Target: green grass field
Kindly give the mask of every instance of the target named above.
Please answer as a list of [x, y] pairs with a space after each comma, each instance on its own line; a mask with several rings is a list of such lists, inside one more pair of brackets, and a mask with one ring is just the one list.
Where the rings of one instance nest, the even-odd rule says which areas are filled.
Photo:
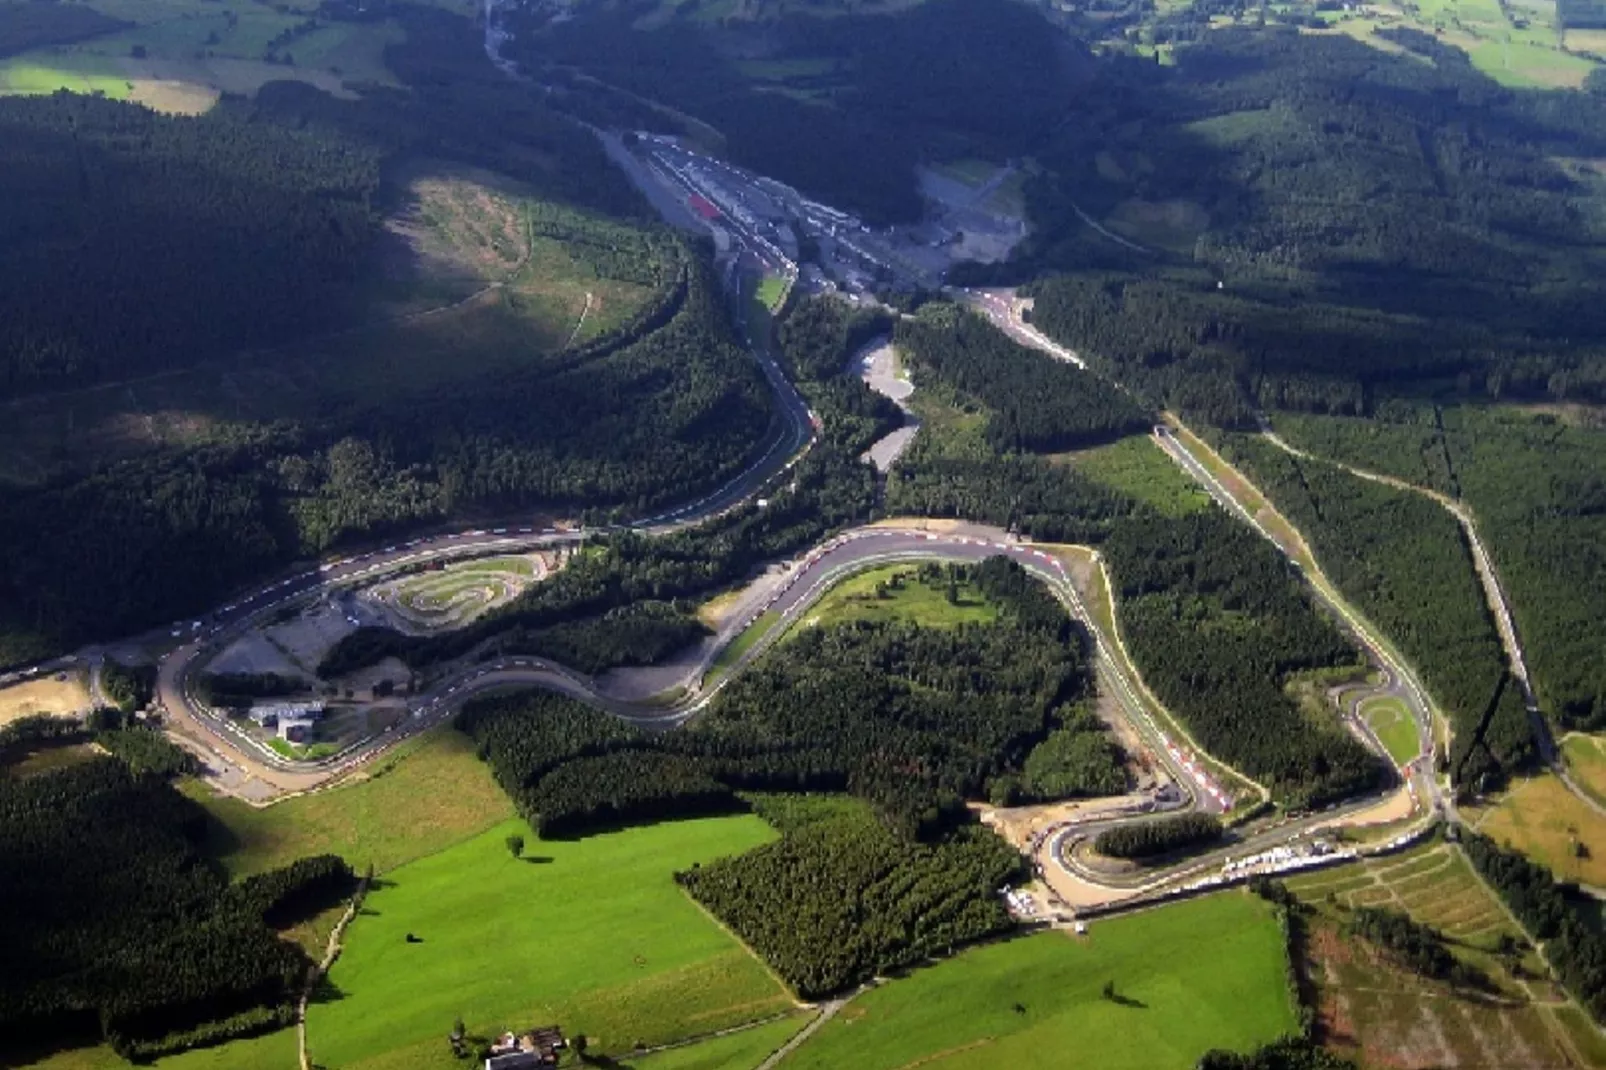
[[[489, 1036], [506, 1028], [555, 1022], [590, 1039], [593, 1051], [623, 1055], [639, 1043], [649, 1046], [698, 1035], [783, 1011], [792, 1001], [761, 964], [702, 912], [671, 880], [672, 871], [750, 849], [775, 837], [772, 829], [755, 816], [666, 823], [572, 841], [539, 841], [524, 822], [510, 820], [451, 848], [391, 871], [348, 932], [347, 948], [329, 977], [338, 997], [314, 1005], [307, 1020], [314, 1059], [325, 1066], [371, 1070], [455, 1065], [443, 1036], [461, 1014], [473, 1036]], [[502, 841], [511, 832], [522, 832], [530, 846], [524, 859], [513, 859]]]
[[1396, 764], [1402, 765], [1415, 759], [1421, 751], [1418, 725], [1401, 700], [1394, 698], [1379, 698], [1366, 701], [1361, 706], [1361, 713]]
[[[997, 619], [999, 609], [968, 583], [957, 584], [958, 602], [948, 602], [946, 582], [931, 587], [918, 579], [917, 566], [903, 564], [874, 568], [851, 576], [831, 588], [800, 618], [805, 626], [827, 627], [855, 621], [907, 621], [925, 627], [946, 628], [968, 623], [991, 623]], [[884, 596], [877, 596], [877, 585], [883, 585]]]
[[630, 1058], [622, 1070], [675, 1070], [752, 1070], [806, 1025], [812, 1015], [800, 1013], [733, 1034], [642, 1057]]
[[258, 809], [232, 798], [215, 796], [199, 784], [186, 785], [186, 792], [199, 801], [215, 819], [210, 849], [236, 878], [282, 865], [306, 855], [327, 852], [339, 853], [360, 871], [371, 863], [380, 874], [405, 863], [442, 850], [513, 816], [512, 804], [494, 782], [487, 767], [476, 756], [470, 739], [445, 727], [401, 748], [401, 753], [378, 762], [366, 780]]
[[1068, 455], [1064, 458], [1080, 472], [1091, 479], [1143, 501], [1168, 516], [1180, 516], [1209, 509], [1210, 496], [1172, 462], [1148, 436], [1131, 436], [1108, 445]]
[[[1283, 941], [1268, 904], [1242, 893], [1227, 893], [1094, 924], [1085, 939], [1049, 932], [978, 948], [860, 996], [781, 1064], [783, 1070], [884, 1070], [891, 1067], [1124, 1070], [1186, 1070], [1210, 1047], [1250, 1049], [1295, 1029], [1295, 1015], [1286, 986]], [[1131, 1004], [1122, 1005], [1101, 997], [1107, 981]]]

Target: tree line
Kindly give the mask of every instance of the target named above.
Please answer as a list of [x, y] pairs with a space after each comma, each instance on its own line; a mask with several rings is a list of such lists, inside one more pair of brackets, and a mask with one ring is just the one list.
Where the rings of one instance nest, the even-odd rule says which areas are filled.
[[1465, 830], [1461, 836], [1462, 847], [1473, 866], [1528, 931], [1545, 945], [1543, 954], [1559, 979], [1597, 1023], [1606, 1020], [1606, 938], [1590, 918], [1591, 903], [1576, 887], [1556, 882], [1548, 870], [1516, 852], [1501, 848], [1490, 838]]
[[0, 972], [0, 1030], [10, 1045], [106, 1041], [124, 1058], [143, 1060], [181, 1049], [281, 1027], [293, 1019], [293, 1003], [310, 962], [300, 948], [278, 937], [264, 919], [295, 920], [328, 904], [329, 874], [344, 865], [333, 862], [303, 863], [236, 889], [202, 852], [206, 813], [158, 776], [137, 774], [118, 759], [101, 758], [23, 779], [0, 778], [0, 855], [10, 860], [0, 871], [0, 937], [7, 949], [7, 968]]
[[1483, 971], [1456, 958], [1447, 947], [1444, 935], [1433, 927], [1415, 921], [1407, 914], [1400, 911], [1362, 906], [1355, 909], [1347, 916], [1345, 932], [1360, 937], [1377, 946], [1411, 972], [1458, 987], [1482, 990], [1492, 989], [1492, 981]]
[[750, 502], [690, 530], [653, 538], [623, 531], [597, 539], [598, 552], [574, 557], [560, 571], [466, 628], [435, 637], [412, 637], [391, 629], [362, 628], [333, 646], [318, 669], [321, 676], [338, 676], [395, 655], [417, 669], [486, 649], [542, 654], [591, 671], [646, 661], [653, 651], [670, 652], [668, 644], [679, 635], [689, 641], [701, 633], [687, 605], [676, 604], [678, 619], [665, 609], [630, 609], [648, 602], [675, 603], [707, 594], [740, 581], [767, 560], [811, 547], [831, 531], [871, 519], [876, 503], [875, 473], [858, 459], [871, 443], [902, 422], [896, 407], [844, 372], [851, 353], [880, 331], [883, 320], [823, 297], [798, 303], [776, 330], [782, 358], [821, 422], [820, 439], [794, 469], [792, 482], [771, 492], [763, 509]]
[[1105, 830], [1095, 838], [1094, 847], [1101, 854], [1124, 859], [1144, 859], [1205, 845], [1219, 840], [1223, 834], [1223, 827], [1218, 817], [1204, 813], [1185, 813], [1143, 822], [1123, 825]]

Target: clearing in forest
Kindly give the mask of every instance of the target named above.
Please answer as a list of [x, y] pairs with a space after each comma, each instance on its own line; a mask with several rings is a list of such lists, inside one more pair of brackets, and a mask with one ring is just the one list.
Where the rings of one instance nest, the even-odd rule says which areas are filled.
[[[963, 1068], [1187, 1070], [1211, 1047], [1248, 1050], [1295, 1029], [1295, 1014], [1287, 987], [1282, 937], [1269, 904], [1245, 893], [1235, 891], [1093, 924], [1085, 938], [1047, 932], [975, 948], [859, 996], [781, 1063], [782, 1070], [883, 1070], [888, 1067]], [[1114, 1000], [1102, 994], [1107, 983], [1113, 985]]]
[[1207, 510], [1211, 503], [1209, 494], [1168, 458], [1148, 435], [1125, 437], [1111, 444], [1060, 456], [1065, 462], [1090, 479], [1139, 500], [1168, 516], [1180, 516]]
[[1606, 886], [1606, 817], [1569, 791], [1556, 775], [1548, 773], [1514, 780], [1507, 791], [1482, 813], [1467, 811], [1464, 816], [1480, 832], [1548, 867], [1559, 880], [1575, 881], [1596, 887]]
[[969, 582], [941, 565], [903, 564], [870, 569], [835, 584], [802, 618], [807, 625], [825, 627], [857, 621], [884, 622], [898, 620], [926, 627], [951, 627], [968, 623], [987, 624], [997, 620], [999, 609]]
[[67, 716], [87, 710], [90, 704], [90, 696], [81, 675], [74, 673], [59, 681], [53, 677], [33, 680], [0, 689], [0, 728], [22, 718], [43, 714], [58, 716]]

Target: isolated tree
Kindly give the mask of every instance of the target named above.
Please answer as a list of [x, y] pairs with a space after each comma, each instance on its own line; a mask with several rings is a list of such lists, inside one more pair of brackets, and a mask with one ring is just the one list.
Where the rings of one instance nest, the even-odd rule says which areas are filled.
[[1107, 1000], [1112, 1001], [1116, 1001], [1116, 990], [1113, 980], [1107, 980], [1102, 989], [1102, 997]]
[[505, 843], [511, 855], [515, 858], [521, 858], [525, 845], [525, 838], [520, 834], [515, 833], [507, 836]]

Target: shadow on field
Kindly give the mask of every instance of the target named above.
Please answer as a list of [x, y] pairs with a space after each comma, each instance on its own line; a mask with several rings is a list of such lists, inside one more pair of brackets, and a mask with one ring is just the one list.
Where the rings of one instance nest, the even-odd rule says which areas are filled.
[[536, 864], [541, 865], [553, 863], [555, 859], [551, 856], [544, 856], [531, 855], [527, 856], [523, 856], [523, 861], [530, 864]]

